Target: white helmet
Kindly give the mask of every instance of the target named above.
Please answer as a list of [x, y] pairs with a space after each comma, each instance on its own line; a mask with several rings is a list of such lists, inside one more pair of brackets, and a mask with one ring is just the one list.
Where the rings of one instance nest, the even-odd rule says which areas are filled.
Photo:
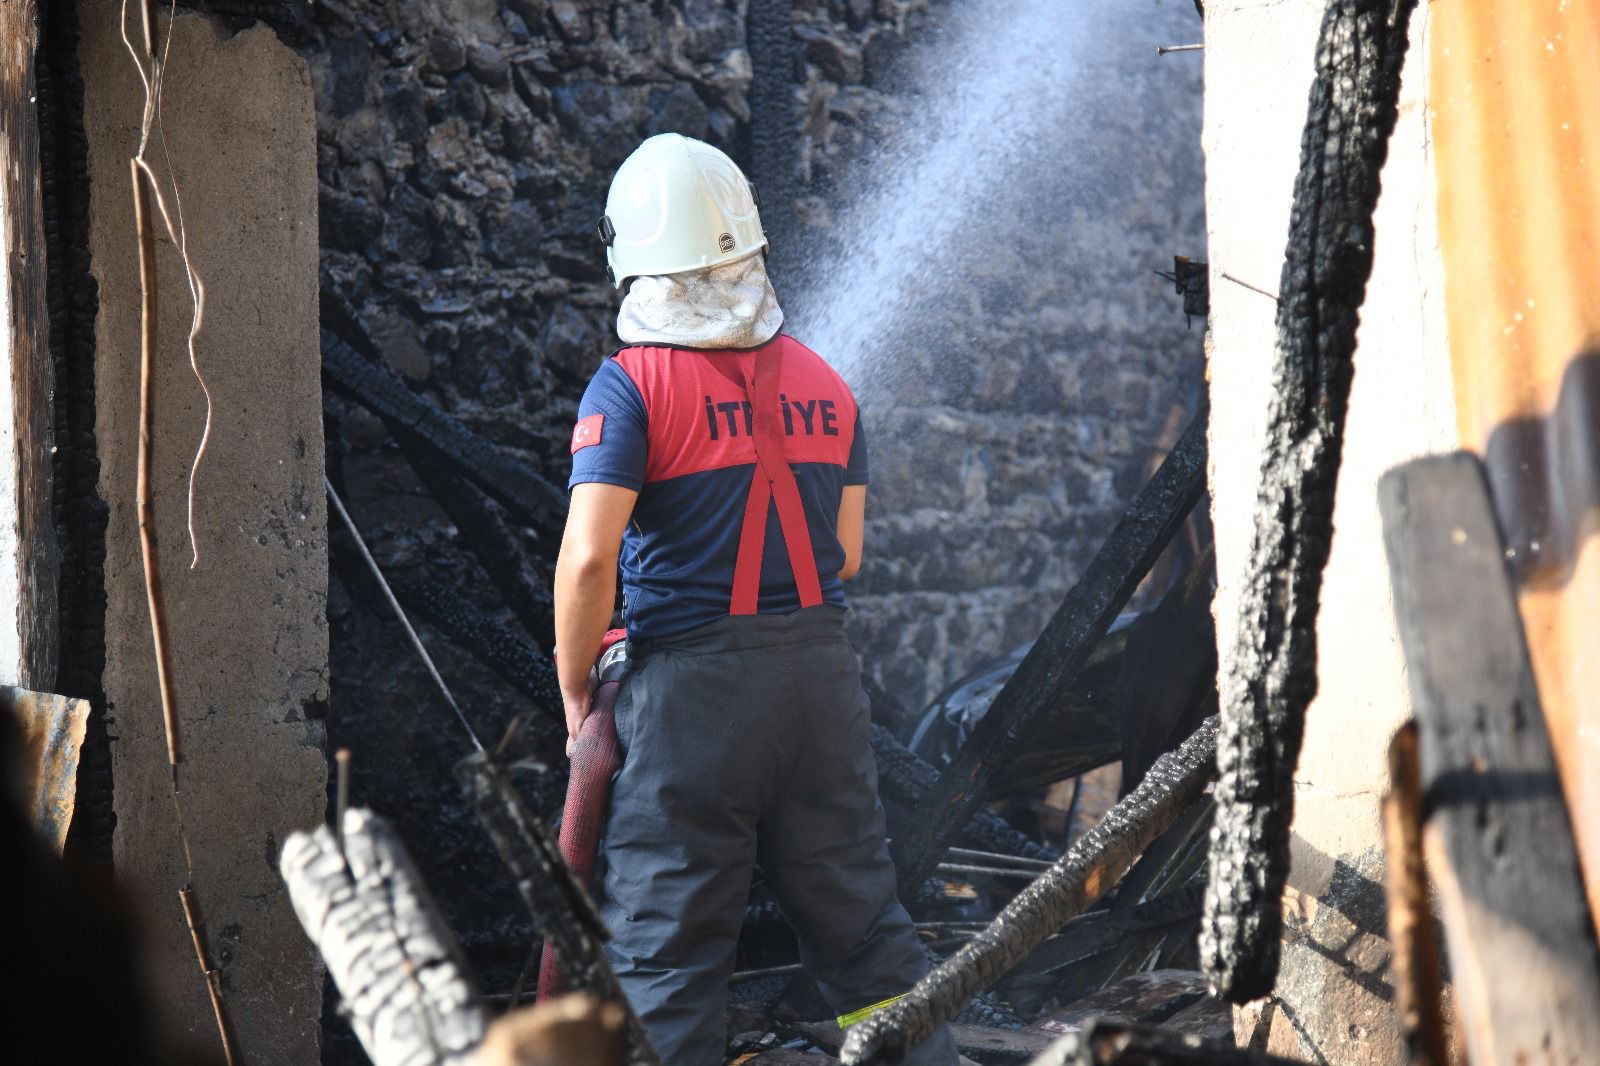
[[705, 142], [667, 132], [646, 139], [620, 166], [610, 187], [598, 234], [606, 245], [608, 276], [618, 289], [632, 276], [673, 274], [710, 267], [748, 257], [768, 245], [760, 222], [755, 188], [726, 154]]

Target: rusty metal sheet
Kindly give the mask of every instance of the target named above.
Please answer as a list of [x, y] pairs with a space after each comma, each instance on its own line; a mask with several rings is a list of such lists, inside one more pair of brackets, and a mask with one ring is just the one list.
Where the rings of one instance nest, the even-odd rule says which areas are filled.
[[1580, 852], [1591, 909], [1600, 915], [1600, 625], [1600, 399], [1600, 131], [1600, 0], [1531, 0], [1525, 3], [1444, 3], [1432, 5], [1430, 101], [1447, 318], [1461, 441], [1483, 455], [1513, 571], [1533, 665]]
[[0, 702], [5, 702], [23, 732], [24, 774], [23, 789], [31, 804], [31, 813], [37, 833], [60, 853], [64, 847], [74, 810], [79, 757], [90, 709], [88, 701], [32, 691], [12, 686], [0, 686]]

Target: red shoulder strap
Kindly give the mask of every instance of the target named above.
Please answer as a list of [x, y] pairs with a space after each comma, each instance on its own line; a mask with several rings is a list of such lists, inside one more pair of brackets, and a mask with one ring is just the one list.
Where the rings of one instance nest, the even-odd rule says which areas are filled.
[[822, 604], [820, 584], [802, 498], [793, 471], [785, 456], [779, 393], [783, 343], [781, 339], [755, 352], [753, 362], [742, 366], [746, 389], [752, 408], [752, 432], [757, 461], [742, 523], [730, 605], [730, 615], [752, 615], [758, 612], [761, 571], [769, 501], [775, 501], [781, 530], [802, 608]]

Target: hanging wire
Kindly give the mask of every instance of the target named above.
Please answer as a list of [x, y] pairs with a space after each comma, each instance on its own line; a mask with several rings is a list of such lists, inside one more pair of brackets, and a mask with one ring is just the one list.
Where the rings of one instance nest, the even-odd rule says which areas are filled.
[[433, 661], [366, 544], [330, 480], [325, 477], [325, 485], [328, 496], [343, 524], [352, 537], [369, 570], [376, 580], [393, 613], [404, 629], [409, 639], [446, 702], [460, 721], [476, 750], [482, 754], [485, 749], [436, 667]]
[[[187, 489], [186, 528], [191, 546], [191, 570], [198, 567], [200, 559], [195, 529], [196, 485], [201, 464], [207, 452], [213, 425], [214, 406], [212, 393], [199, 364], [197, 339], [204, 323], [205, 285], [191, 260], [181, 194], [164, 124], [164, 76], [170, 57], [176, 13], [176, 0], [169, 1], [166, 28], [159, 53], [156, 48], [156, 33], [151, 0], [139, 0], [138, 20], [142, 29], [143, 49], [137, 48], [128, 33], [129, 0], [122, 0], [120, 27], [122, 39], [139, 73], [145, 95], [139, 143], [133, 162], [148, 178], [149, 192], [167, 235], [178, 251], [191, 301], [191, 316], [185, 344], [190, 366], [204, 396], [206, 412], [202, 433], [190, 467]], [[145, 156], [153, 132], [159, 140], [175, 211], [169, 212], [161, 184]]]

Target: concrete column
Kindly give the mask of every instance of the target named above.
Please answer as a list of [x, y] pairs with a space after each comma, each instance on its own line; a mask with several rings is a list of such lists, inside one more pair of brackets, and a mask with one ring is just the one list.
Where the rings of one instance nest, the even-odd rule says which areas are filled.
[[[320, 823], [325, 811], [324, 710], [327, 696], [326, 533], [318, 338], [316, 136], [311, 84], [305, 63], [264, 27], [233, 34], [202, 15], [181, 14], [174, 27], [164, 101], [166, 144], [154, 136], [147, 150], [175, 212], [168, 176], [177, 176], [193, 265], [205, 285], [206, 305], [197, 358], [216, 404], [210, 442], [196, 480], [193, 545], [185, 528], [188, 473], [205, 425], [206, 404], [186, 351], [189, 293], [175, 245], [159, 240], [160, 343], [156, 416], [154, 490], [183, 743], [180, 782], [194, 864], [192, 876], [243, 1063], [313, 1063], [319, 1058], [321, 970], [290, 909], [274, 863], [286, 833]], [[117, 0], [83, 0], [81, 52], [92, 193], [91, 253], [101, 295], [96, 338], [99, 493], [108, 506], [105, 693], [112, 722], [116, 814], [115, 873], [143, 906], [150, 987], [177, 1042], [217, 1051], [209, 1003], [176, 895], [188, 876], [178, 843], [150, 634], [134, 501], [138, 422], [139, 283], [128, 166], [138, 142], [144, 90], [120, 32]]]
[[[1336, 532], [1325, 577], [1319, 621], [1319, 695], [1311, 706], [1297, 775], [1291, 882], [1286, 901], [1283, 964], [1275, 997], [1236, 1013], [1239, 1039], [1299, 1059], [1336, 1064], [1403, 1063], [1388, 981], [1378, 800], [1387, 785], [1384, 752], [1394, 728], [1411, 714], [1394, 620], [1374, 486], [1384, 470], [1415, 455], [1453, 449], [1457, 438], [1445, 325], [1426, 99], [1427, 4], [1412, 19], [1412, 42], [1376, 220], [1375, 264], [1361, 316], [1354, 382], [1334, 518]], [[1212, 489], [1219, 581], [1215, 607], [1221, 656], [1237, 654], [1237, 595], [1249, 550], [1275, 339], [1276, 301], [1223, 276], [1274, 292], [1278, 288], [1322, 0], [1211, 0], [1206, 4], [1205, 149], [1211, 300]]]

